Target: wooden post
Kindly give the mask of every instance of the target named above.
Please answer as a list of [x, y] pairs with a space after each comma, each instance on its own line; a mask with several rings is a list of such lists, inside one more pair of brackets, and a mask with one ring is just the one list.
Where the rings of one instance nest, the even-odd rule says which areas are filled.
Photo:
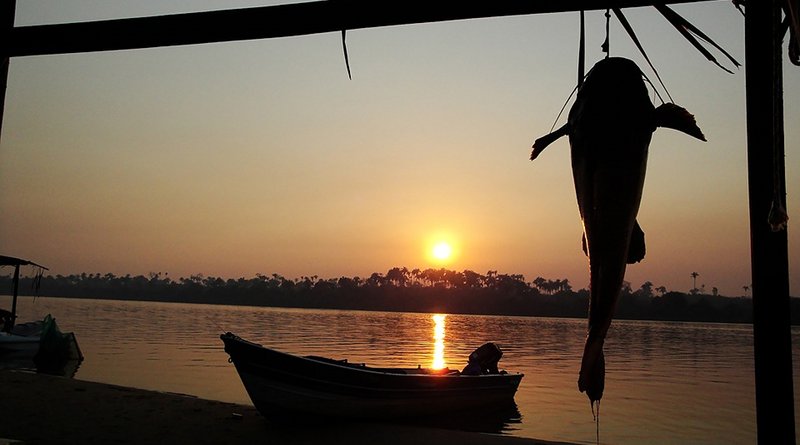
[[13, 279], [13, 293], [12, 302], [11, 317], [10, 328], [14, 328], [16, 317], [17, 319], [16, 311], [17, 307], [18, 291], [19, 280], [20, 264], [16, 264]]
[[[14, 26], [15, 16], [15, 6], [16, 0], [0, 0], [0, 29], [0, 34], [4, 40], [10, 39], [10, 33]], [[2, 132], [2, 127], [4, 112], [5, 99], [8, 76], [10, 57], [6, 51], [0, 54], [0, 135]]]
[[778, 0], [761, 0], [747, 3], [745, 27], [748, 180], [750, 217], [754, 349], [758, 443], [762, 445], [771, 444], [795, 444], [795, 436], [788, 266], [787, 230], [773, 232], [767, 219], [775, 195], [785, 203], [782, 69], [780, 24], [781, 12]]

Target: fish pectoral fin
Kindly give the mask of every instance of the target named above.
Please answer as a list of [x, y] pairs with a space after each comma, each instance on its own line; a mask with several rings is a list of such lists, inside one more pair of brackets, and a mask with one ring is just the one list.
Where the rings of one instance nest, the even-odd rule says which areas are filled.
[[531, 154], [530, 160], [535, 160], [544, 150], [548, 146], [553, 142], [562, 137], [568, 134], [569, 131], [567, 123], [558, 129], [548, 134], [537, 139], [532, 146], [533, 150]]
[[673, 103], [665, 103], [655, 109], [655, 123], [656, 127], [663, 127], [678, 130], [703, 141], [706, 141], [704, 134], [697, 124], [694, 116], [685, 109]]
[[627, 263], [631, 264], [639, 262], [645, 257], [646, 249], [645, 244], [644, 233], [636, 220], [635, 222], [631, 234], [628, 253]]

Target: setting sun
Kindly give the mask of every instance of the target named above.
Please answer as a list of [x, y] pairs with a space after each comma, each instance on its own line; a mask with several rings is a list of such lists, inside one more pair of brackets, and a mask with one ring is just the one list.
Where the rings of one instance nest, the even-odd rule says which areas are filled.
[[459, 241], [460, 235], [455, 233], [451, 230], [440, 230], [442, 231], [431, 232], [424, 241], [424, 250], [427, 260], [435, 267], [451, 266], [456, 260], [461, 258], [462, 254], [462, 245]]
[[432, 254], [435, 259], [442, 261], [449, 259], [452, 255], [452, 247], [446, 242], [440, 242], [435, 244], [432, 251]]

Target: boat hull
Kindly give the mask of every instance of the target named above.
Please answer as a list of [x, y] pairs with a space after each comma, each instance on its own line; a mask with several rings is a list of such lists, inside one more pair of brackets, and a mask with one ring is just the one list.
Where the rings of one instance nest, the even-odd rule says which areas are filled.
[[513, 404], [513, 398], [523, 374], [501, 374], [481, 375], [400, 373], [396, 370], [370, 368], [322, 359], [296, 356], [269, 349], [241, 339], [231, 334], [226, 334], [221, 337], [247, 391], [256, 408], [267, 418], [295, 418], [299, 415], [319, 417], [370, 419], [393, 419], [405, 417], [425, 417], [449, 415], [456, 411], [490, 407], [507, 407]]
[[39, 349], [39, 336], [33, 337], [9, 334], [7, 333], [0, 333], [0, 355], [9, 354], [19, 355], [20, 354], [25, 354], [33, 357]]
[[0, 369], [29, 369], [44, 373], [58, 375], [74, 375], [83, 357], [74, 334], [70, 332], [62, 333], [59, 329], [53, 317], [48, 314], [43, 321], [36, 321], [15, 325], [11, 333], [0, 332]]

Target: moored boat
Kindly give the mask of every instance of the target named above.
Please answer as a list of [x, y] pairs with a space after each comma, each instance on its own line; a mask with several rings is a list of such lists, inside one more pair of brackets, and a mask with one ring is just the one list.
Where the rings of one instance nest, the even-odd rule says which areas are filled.
[[487, 365], [473, 361], [462, 371], [445, 369], [441, 370], [421, 368], [375, 368], [340, 360], [314, 356], [298, 356], [274, 350], [240, 338], [232, 333], [225, 333], [221, 338], [250, 398], [258, 410], [267, 418], [296, 418], [300, 416], [364, 419], [395, 419], [413, 417], [451, 416], [454, 412], [491, 408], [506, 408], [513, 403], [513, 398], [524, 374], [513, 374], [497, 370], [496, 366], [499, 355]]
[[30, 334], [20, 334], [16, 328], [9, 332], [0, 331], [0, 357], [6, 354], [25, 355], [34, 356], [38, 350], [41, 332], [41, 322], [32, 322], [30, 323], [38, 325], [38, 332]]
[[14, 266], [12, 303], [11, 312], [0, 308], [0, 368], [35, 368], [39, 371], [52, 374], [66, 375], [74, 373], [83, 357], [73, 333], [61, 333], [53, 317], [49, 314], [41, 320], [24, 323], [16, 323], [20, 266], [31, 265], [38, 269], [34, 282], [37, 288], [43, 271], [47, 268], [28, 260], [6, 256], [0, 256], [0, 266]]

